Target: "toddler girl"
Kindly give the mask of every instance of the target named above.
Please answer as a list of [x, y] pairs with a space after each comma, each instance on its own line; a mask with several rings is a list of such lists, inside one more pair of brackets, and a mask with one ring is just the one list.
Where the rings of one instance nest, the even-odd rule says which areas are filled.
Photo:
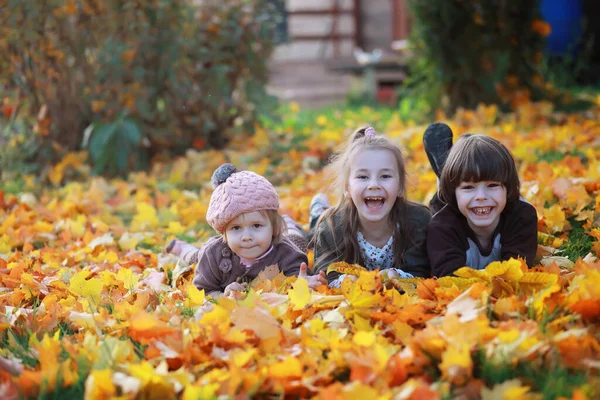
[[[324, 275], [307, 276], [307, 256], [286, 234], [286, 220], [278, 213], [279, 205], [278, 196], [272, 184], [265, 178], [253, 172], [247, 171], [238, 172], [233, 164], [224, 164], [215, 171], [211, 180], [214, 190], [208, 207], [206, 219], [209, 225], [220, 235], [210, 239], [199, 249], [194, 246], [179, 240], [172, 240], [165, 250], [182, 258], [189, 264], [197, 264], [193, 282], [199, 288], [214, 296], [223, 294], [227, 296], [239, 297], [239, 293], [245, 291], [246, 283], [253, 279], [268, 266], [276, 264], [286, 276], [299, 275], [305, 277], [313, 288], [325, 282]], [[294, 222], [288, 219], [290, 227], [295, 230], [295, 239], [302, 239]]]

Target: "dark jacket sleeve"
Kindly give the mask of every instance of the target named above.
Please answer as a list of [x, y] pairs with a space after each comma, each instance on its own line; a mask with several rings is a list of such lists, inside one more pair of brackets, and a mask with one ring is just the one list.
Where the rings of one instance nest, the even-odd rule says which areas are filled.
[[221, 259], [220, 248], [224, 246], [220, 244], [221, 238], [216, 237], [211, 239], [198, 250], [198, 262], [195, 271], [195, 275], [193, 281], [194, 285], [200, 290], [204, 289], [207, 294], [214, 291], [223, 291], [224, 289], [221, 284], [223, 277], [222, 278], [223, 272], [219, 269], [220, 257]]
[[411, 245], [405, 251], [403, 255], [403, 261], [399, 268], [406, 272], [418, 277], [426, 278], [431, 276], [430, 264], [428, 259], [426, 242], [427, 236], [427, 228], [431, 218], [430, 212], [426, 207], [418, 205], [411, 205], [409, 208], [409, 214], [408, 223], [411, 224]]
[[502, 249], [501, 254], [502, 260], [507, 260], [511, 258], [525, 258], [528, 266], [531, 267], [535, 264], [535, 258], [538, 246], [537, 239], [537, 221], [538, 221], [536, 209], [530, 204], [521, 200], [514, 210], [509, 215], [508, 213], [505, 227], [502, 234]]
[[[325, 272], [330, 264], [335, 262], [342, 261], [343, 255], [343, 249], [338, 249], [331, 251], [336, 248], [333, 238], [333, 234], [325, 221], [323, 221], [318, 227], [315, 232], [314, 243], [314, 267], [313, 269], [315, 273], [319, 273], [321, 271]], [[326, 276], [328, 283], [330, 283], [338, 278], [341, 274], [335, 272], [331, 272]]]
[[466, 265], [466, 250], [464, 242], [466, 239], [466, 233], [461, 233], [459, 221], [449, 218], [445, 218], [452, 212], [446, 208], [434, 215], [431, 220], [427, 229], [427, 251], [431, 268], [431, 272], [434, 277], [441, 277], [453, 274], [458, 269]]
[[300, 266], [302, 262], [308, 264], [308, 259], [305, 253], [303, 252], [293, 243], [286, 236], [281, 243], [277, 244], [276, 252], [277, 250], [278, 265], [279, 269], [287, 276], [299, 276]]

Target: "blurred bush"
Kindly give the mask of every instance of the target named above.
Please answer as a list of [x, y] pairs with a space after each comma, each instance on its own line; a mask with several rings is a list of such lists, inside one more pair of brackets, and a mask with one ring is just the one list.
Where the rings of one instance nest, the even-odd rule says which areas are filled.
[[273, 48], [273, 36], [278, 22], [270, 0], [21, 0], [4, 2], [0, 13], [0, 87], [12, 100], [11, 107], [19, 107], [18, 119], [27, 120], [40, 140], [40, 146], [51, 150], [53, 158], [39, 158], [37, 162], [53, 161], [68, 151], [88, 147], [96, 172], [113, 174], [146, 167], [152, 157], [162, 154], [170, 155], [182, 153], [189, 148], [222, 148], [237, 131], [251, 132], [258, 114], [270, 111], [277, 102], [264, 91], [267, 78], [266, 62]]
[[505, 109], [513, 109], [526, 102], [550, 98], [554, 95], [539, 72], [546, 37], [550, 32], [550, 26], [541, 19], [538, 0], [509, 1], [483, 0], [450, 1], [444, 0], [410, 0], [409, 5], [413, 20], [411, 41], [414, 55], [410, 65], [410, 76], [400, 96], [425, 100], [433, 110], [440, 108], [452, 113], [459, 107], [474, 108], [480, 103], [501, 105]]

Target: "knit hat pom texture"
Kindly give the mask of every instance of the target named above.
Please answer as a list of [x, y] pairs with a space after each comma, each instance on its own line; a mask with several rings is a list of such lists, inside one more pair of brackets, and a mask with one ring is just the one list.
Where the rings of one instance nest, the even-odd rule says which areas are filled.
[[266, 210], [279, 210], [278, 194], [273, 186], [267, 179], [251, 171], [237, 171], [234, 165], [228, 163], [222, 165], [214, 171], [211, 181], [214, 189], [207, 212], [206, 219], [209, 225], [219, 233], [223, 234], [228, 223], [243, 213]]

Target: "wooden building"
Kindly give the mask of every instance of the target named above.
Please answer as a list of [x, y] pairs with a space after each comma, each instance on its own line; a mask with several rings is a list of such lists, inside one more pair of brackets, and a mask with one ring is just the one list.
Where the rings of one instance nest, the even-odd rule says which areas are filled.
[[[404, 0], [285, 0], [287, 18], [288, 42], [277, 47], [270, 62], [271, 74], [269, 90], [283, 101], [295, 101], [305, 106], [320, 106], [341, 101], [346, 97], [352, 84], [352, 66], [357, 64], [352, 53], [357, 48], [367, 52], [377, 49], [383, 50], [385, 59], [397, 57], [398, 53], [392, 50], [392, 44], [408, 37], [410, 24]], [[386, 79], [396, 79], [388, 70]]]

